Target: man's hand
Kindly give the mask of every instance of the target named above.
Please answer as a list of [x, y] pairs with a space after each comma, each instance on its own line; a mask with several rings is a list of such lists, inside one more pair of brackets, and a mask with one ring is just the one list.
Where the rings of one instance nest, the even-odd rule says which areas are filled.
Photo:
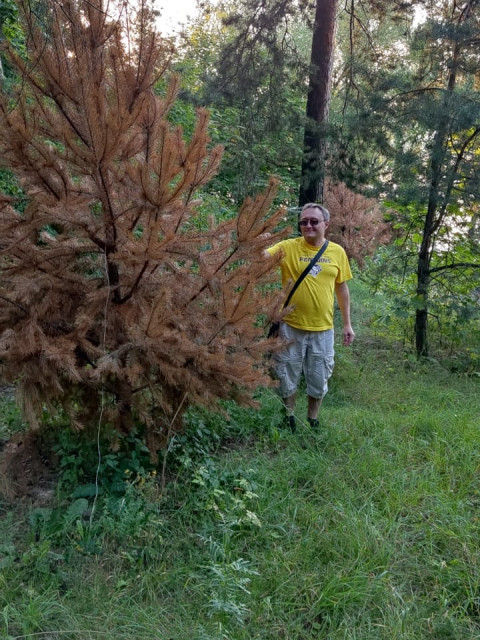
[[343, 328], [343, 345], [345, 346], [349, 346], [353, 343], [355, 336], [355, 334], [351, 325], [348, 325]]
[[272, 237], [272, 233], [268, 232], [264, 232], [258, 236], [258, 238], [264, 240], [264, 239], [268, 239]]
[[[263, 240], [268, 239], [272, 236], [272, 234], [268, 232], [266, 232], [264, 233], [259, 235], [258, 238]], [[263, 252], [263, 257], [267, 259], [271, 258], [272, 257], [270, 253], [265, 249]]]

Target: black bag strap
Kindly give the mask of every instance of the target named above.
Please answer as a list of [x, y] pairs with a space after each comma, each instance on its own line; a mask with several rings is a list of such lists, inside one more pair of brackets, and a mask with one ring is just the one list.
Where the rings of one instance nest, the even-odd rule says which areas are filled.
[[327, 248], [330, 241], [326, 240], [322, 246], [315, 256], [302, 272], [296, 281], [294, 285], [288, 295], [284, 303], [283, 308], [287, 307], [293, 295], [302, 281], [323, 254]]

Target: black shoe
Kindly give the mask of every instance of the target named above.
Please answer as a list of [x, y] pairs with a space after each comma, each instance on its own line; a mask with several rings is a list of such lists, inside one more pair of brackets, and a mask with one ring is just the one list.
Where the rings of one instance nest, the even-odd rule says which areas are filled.
[[319, 426], [319, 421], [316, 417], [316, 419], [312, 418], [307, 418], [309, 425], [313, 430], [318, 430]]
[[296, 424], [295, 417], [292, 415], [288, 416], [285, 416], [285, 424], [286, 428], [289, 428], [292, 433], [295, 433], [296, 429]]

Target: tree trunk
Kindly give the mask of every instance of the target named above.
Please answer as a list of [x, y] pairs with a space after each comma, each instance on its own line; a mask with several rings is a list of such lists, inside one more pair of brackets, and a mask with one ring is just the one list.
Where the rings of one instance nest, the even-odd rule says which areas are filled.
[[430, 242], [430, 236], [429, 236], [424, 248], [423, 243], [419, 254], [417, 269], [417, 287], [416, 292], [419, 303], [415, 313], [415, 336], [417, 357], [424, 357], [428, 356], [428, 296], [430, 280], [429, 261], [430, 263], [430, 252], [429, 248]]
[[337, 4], [337, 0], [317, 0], [312, 42], [309, 87], [306, 110], [306, 119], [304, 135], [304, 143], [299, 200], [300, 207], [307, 202], [323, 202], [323, 195], [324, 170], [326, 151], [325, 128], [328, 121], [328, 116], [331, 87], [331, 73], [333, 61]]
[[459, 62], [461, 53], [458, 41], [454, 49], [448, 82], [445, 93], [443, 116], [439, 123], [433, 142], [430, 163], [431, 174], [427, 210], [422, 237], [422, 241], [418, 256], [417, 273], [417, 308], [415, 314], [415, 337], [417, 357], [424, 357], [429, 355], [428, 336], [428, 301], [430, 281], [430, 264], [434, 246], [435, 234], [441, 222], [443, 215], [439, 208], [439, 202], [441, 198], [441, 188], [446, 152], [448, 144], [448, 138], [451, 97], [456, 85], [457, 66]]

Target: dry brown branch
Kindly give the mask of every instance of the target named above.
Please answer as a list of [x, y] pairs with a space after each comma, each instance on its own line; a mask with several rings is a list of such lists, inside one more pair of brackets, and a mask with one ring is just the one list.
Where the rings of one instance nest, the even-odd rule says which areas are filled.
[[350, 258], [362, 265], [365, 257], [372, 254], [378, 246], [389, 243], [391, 236], [391, 229], [389, 224], [385, 222], [383, 213], [376, 199], [366, 197], [349, 189], [345, 184], [326, 181], [324, 194], [325, 204], [331, 215], [331, 221], [328, 232], [329, 238], [343, 246]]

